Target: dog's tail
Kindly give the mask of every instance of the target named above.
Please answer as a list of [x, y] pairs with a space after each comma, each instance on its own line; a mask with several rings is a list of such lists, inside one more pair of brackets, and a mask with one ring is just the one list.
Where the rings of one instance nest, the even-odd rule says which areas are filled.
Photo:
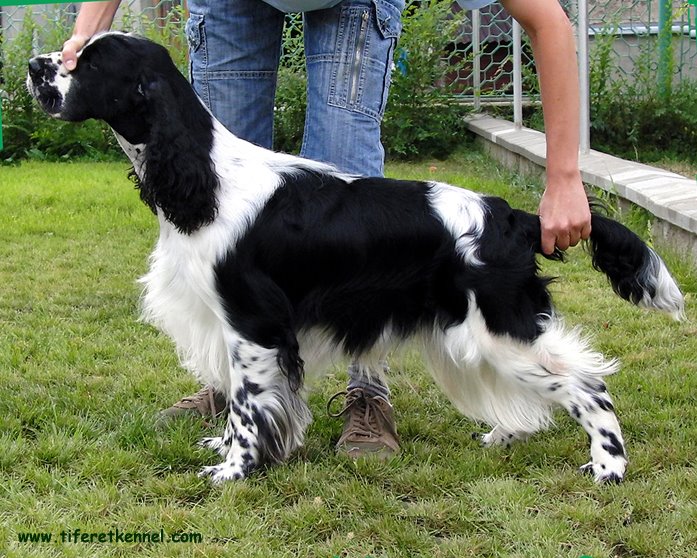
[[[609, 218], [593, 213], [591, 220], [592, 230], [588, 245], [594, 268], [606, 274], [616, 294], [640, 307], [658, 309], [671, 315], [678, 321], [684, 317], [684, 297], [664, 262], [653, 249], [646, 245], [638, 236], [623, 225]], [[528, 237], [532, 243], [536, 252], [541, 253], [541, 231], [538, 217], [527, 213]], [[544, 256], [552, 259], [561, 259], [561, 254], [556, 250], [552, 256]]]
[[592, 230], [589, 242], [589, 248], [594, 268], [606, 274], [615, 292], [621, 297], [641, 307], [654, 308], [670, 314], [677, 320], [684, 318], [684, 298], [676, 282], [662, 259], [634, 233], [616, 221], [593, 213], [591, 223]]

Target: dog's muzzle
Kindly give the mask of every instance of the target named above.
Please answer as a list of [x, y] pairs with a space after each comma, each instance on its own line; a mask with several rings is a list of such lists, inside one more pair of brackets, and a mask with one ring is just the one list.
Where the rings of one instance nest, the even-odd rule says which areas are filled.
[[59, 68], [60, 60], [56, 55], [43, 55], [34, 57], [30, 60], [28, 66], [27, 87], [29, 92], [49, 115], [58, 116], [63, 108], [65, 97], [57, 82], [60, 78]]

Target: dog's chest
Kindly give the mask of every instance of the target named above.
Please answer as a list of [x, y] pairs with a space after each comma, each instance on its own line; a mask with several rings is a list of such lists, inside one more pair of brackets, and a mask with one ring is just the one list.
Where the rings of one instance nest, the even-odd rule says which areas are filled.
[[155, 249], [150, 258], [150, 269], [141, 281], [144, 287], [142, 302], [143, 319], [168, 335], [175, 343], [183, 365], [192, 372], [202, 381], [210, 385], [221, 385], [227, 363], [226, 339], [230, 333], [230, 327], [216, 288], [215, 265], [223, 242], [210, 231], [188, 236], [177, 233], [170, 224], [161, 219], [161, 234]]
[[143, 279], [148, 295], [154, 305], [165, 305], [179, 310], [178, 321], [185, 321], [195, 316], [212, 312], [218, 314], [222, 312], [215, 285], [215, 265], [221, 251], [220, 242], [216, 240], [214, 232], [209, 230], [192, 235], [185, 235], [177, 233], [170, 224], [161, 219], [161, 233], [157, 244], [150, 258], [150, 270]]

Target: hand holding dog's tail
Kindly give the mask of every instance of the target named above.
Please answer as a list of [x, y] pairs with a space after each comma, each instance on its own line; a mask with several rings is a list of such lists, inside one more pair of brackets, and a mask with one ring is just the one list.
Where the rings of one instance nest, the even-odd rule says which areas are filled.
[[[593, 213], [591, 220], [592, 229], [588, 245], [594, 268], [606, 274], [615, 292], [621, 297], [641, 307], [658, 309], [671, 315], [677, 320], [684, 318], [684, 298], [677, 284], [660, 256], [629, 229], [616, 221]], [[514, 209], [514, 213], [521, 217], [524, 224], [526, 237], [536, 252], [551, 260], [563, 260], [563, 253], [557, 249], [553, 254], [544, 254], [540, 240], [541, 230], [538, 216]]]

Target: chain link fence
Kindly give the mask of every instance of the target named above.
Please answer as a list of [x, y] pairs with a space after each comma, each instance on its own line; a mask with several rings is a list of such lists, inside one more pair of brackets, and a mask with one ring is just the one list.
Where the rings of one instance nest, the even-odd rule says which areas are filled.
[[[605, 63], [614, 68], [609, 78], [646, 79], [646, 75], [659, 75], [666, 70], [674, 81], [697, 80], [697, 41], [695, 37], [696, 0], [605, 0], [590, 3], [588, 14], [591, 65], [597, 56], [598, 46], [602, 44]], [[478, 11], [468, 13], [453, 41], [450, 56], [454, 60], [465, 62], [457, 73], [447, 77], [456, 83], [455, 94], [464, 101], [507, 102], [511, 100], [513, 87], [513, 52], [511, 19], [499, 4], [495, 3]], [[47, 4], [27, 6], [8, 6], [0, 8], [0, 32], [6, 44], [17, 36], [29, 14], [39, 26], [61, 20], [66, 30], [72, 26], [78, 10], [77, 4]], [[123, 0], [120, 19], [132, 30], [144, 21], [183, 26], [184, 13], [181, 0]], [[302, 17], [292, 14], [287, 20], [284, 58], [297, 60], [302, 54]], [[522, 53], [523, 94], [529, 99], [537, 96], [537, 86], [530, 49], [524, 38]], [[561, 0], [572, 21], [577, 21], [577, 3], [570, 0]], [[172, 18], [172, 9], [178, 7], [180, 18]], [[460, 8], [454, 3], [453, 12], [459, 12]], [[662, 34], [661, 29], [669, 31]]]
[[[635, 76], [640, 74], [647, 68], [660, 73], [659, 62], [670, 63], [676, 80], [697, 78], [697, 41], [695, 37], [695, 4], [684, 0], [662, 1], [657, 0], [639, 1], [606, 0], [602, 2], [589, 2], [589, 34], [592, 42], [604, 37], [613, 37], [612, 52], [617, 74], [621, 76]], [[671, 59], [666, 59], [666, 54], [670, 54]], [[643, 64], [642, 70], [636, 67]]]

